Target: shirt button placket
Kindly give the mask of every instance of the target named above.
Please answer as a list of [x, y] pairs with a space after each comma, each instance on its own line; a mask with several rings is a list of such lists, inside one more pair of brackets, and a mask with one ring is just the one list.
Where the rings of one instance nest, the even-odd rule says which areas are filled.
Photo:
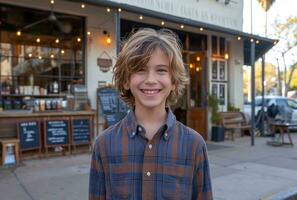
[[154, 154], [152, 141], [149, 141], [146, 145], [144, 153], [143, 167], [142, 171], [143, 175], [142, 184], [142, 199], [145, 200], [149, 200], [153, 199], [154, 192], [153, 194], [152, 191], [154, 191], [154, 181], [153, 181], [155, 177], [154, 176], [156, 165], [155, 159], [156, 159]]

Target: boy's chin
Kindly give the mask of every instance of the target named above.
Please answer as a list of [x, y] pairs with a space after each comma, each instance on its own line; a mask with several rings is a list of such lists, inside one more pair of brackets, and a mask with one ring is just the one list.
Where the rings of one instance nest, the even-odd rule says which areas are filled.
[[141, 103], [137, 105], [136, 103], [136, 108], [139, 107], [140, 107], [144, 109], [165, 109], [166, 104], [161, 102], [141, 102]]

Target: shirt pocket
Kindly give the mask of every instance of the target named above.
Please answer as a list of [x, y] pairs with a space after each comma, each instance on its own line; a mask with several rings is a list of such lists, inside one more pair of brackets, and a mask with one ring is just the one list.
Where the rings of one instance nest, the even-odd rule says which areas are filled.
[[191, 167], [189, 166], [172, 164], [170, 163], [171, 164], [166, 164], [163, 166], [163, 170], [162, 191], [162, 195], [163, 199], [170, 200], [186, 200], [191, 199], [192, 183], [193, 171]]
[[127, 200], [132, 198], [132, 172], [131, 167], [132, 165], [128, 163], [119, 163], [115, 164], [111, 164], [110, 170], [111, 169], [110, 175], [112, 199], [115, 200]]

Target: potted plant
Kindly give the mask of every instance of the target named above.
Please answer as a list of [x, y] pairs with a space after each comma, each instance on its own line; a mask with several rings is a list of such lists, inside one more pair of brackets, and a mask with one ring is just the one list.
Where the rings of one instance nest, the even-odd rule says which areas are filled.
[[210, 107], [211, 113], [211, 119], [212, 127], [211, 131], [212, 135], [212, 140], [215, 141], [219, 142], [220, 141], [224, 141], [225, 134], [224, 133], [224, 127], [221, 126], [221, 118], [219, 112], [219, 102], [218, 98], [214, 95], [209, 95], [208, 98], [208, 106]]

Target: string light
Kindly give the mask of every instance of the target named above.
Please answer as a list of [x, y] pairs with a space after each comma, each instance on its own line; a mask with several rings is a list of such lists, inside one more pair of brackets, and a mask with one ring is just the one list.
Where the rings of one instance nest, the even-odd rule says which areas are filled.
[[106, 40], [107, 44], [111, 44], [111, 39], [109, 35], [108, 36]]
[[43, 56], [38, 56], [38, 60], [39, 58], [41, 61], [42, 57]]
[[36, 41], [38, 43], [40, 43], [40, 38], [37, 38]]
[[53, 58], [54, 58], [54, 54], [51, 54], [50, 57]]
[[88, 30], [87, 35], [90, 36], [91, 34], [90, 30], [89, 32]]
[[161, 25], [164, 26], [165, 24], [164, 20], [163, 22], [162, 20]]
[[17, 31], [16, 35], [19, 36], [21, 36], [21, 31], [19, 31], [21, 30]]
[[121, 12], [123, 10], [120, 8], [118, 8], [118, 12]]
[[110, 12], [111, 11], [110, 8], [107, 8], [107, 12]]
[[56, 39], [55, 42], [58, 43], [59, 43], [59, 39]]
[[197, 66], [196, 71], [199, 72], [200, 70], [199, 66], [198, 68]]
[[81, 38], [79, 36], [77, 39], [77, 42], [81, 42]]
[[197, 55], [196, 59], [199, 63], [200, 60], [200, 57], [198, 56]]
[[32, 57], [32, 53], [30, 53], [27, 55], [31, 58]]
[[237, 40], [239, 40], [240, 42], [241, 38], [240, 35], [239, 37], [238, 35]]
[[81, 5], [81, 8], [85, 8], [85, 4], [83, 2]]
[[53, 0], [51, 0], [50, 3], [53, 4], [56, 2]]
[[259, 40], [256, 40], [256, 44], [259, 44]]
[[143, 20], [143, 16], [141, 14], [139, 17], [140, 20]]
[[250, 42], [254, 42], [254, 39], [252, 38], [251, 37]]
[[189, 65], [191, 69], [193, 68], [193, 64], [191, 62], [190, 65]]
[[227, 61], [229, 58], [229, 54], [227, 53], [225, 53], [224, 57]]
[[66, 53], [65, 52], [62, 48], [61, 53], [62, 54]]
[[202, 26], [200, 29], [200, 31], [203, 31], [204, 30]]
[[184, 27], [183, 23], [180, 27], [182, 30]]

